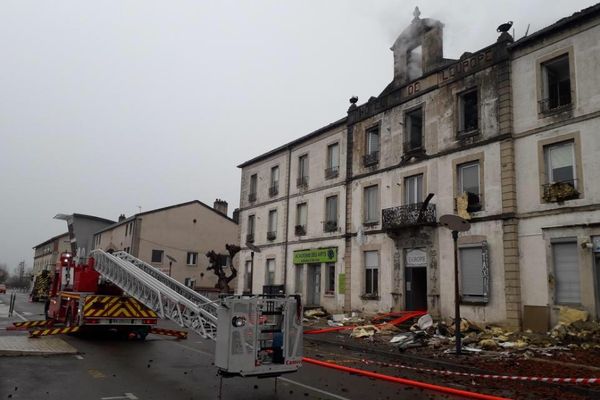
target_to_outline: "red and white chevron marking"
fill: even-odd
[[[446,375],[466,376],[467,377],[505,380],[520,381],[548,382],[553,383],[564,383],[587,384],[600,384],[600,378],[579,378],[557,377],[544,377],[526,376],[504,375],[482,374],[459,372],[415,367],[399,364],[394,364],[363,359],[359,360],[329,360],[334,363],[342,363],[361,362],[368,365],[376,365],[388,367],[400,368]]]

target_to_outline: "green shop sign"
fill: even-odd
[[[293,258],[293,263],[296,264],[324,263],[337,262],[337,248],[325,248],[321,249],[315,249],[294,251]]]

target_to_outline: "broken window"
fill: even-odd
[[[478,99],[477,90],[474,89],[459,96],[459,135],[472,132],[478,129]]]
[[[482,195],[480,191],[480,168],[479,161],[472,162],[458,165],[458,196],[466,196],[468,201],[467,212],[474,212],[482,209],[482,203],[481,199]]]
[[[464,246],[459,249],[460,272],[461,280],[461,297],[463,301],[484,302],[488,302],[489,280],[489,272],[487,248],[487,242],[483,242],[478,244],[470,246]]]
[[[410,81],[418,78],[423,75],[422,64],[422,46],[418,46],[407,53],[407,66],[408,80]]]
[[[421,150],[422,148],[422,136],[423,118],[422,107],[413,111],[406,113],[405,122],[406,137],[405,140],[405,148],[408,153],[408,151]]]
[[[379,261],[379,256],[378,251],[365,251],[364,254],[365,276],[365,290],[364,294],[368,296],[377,296],[378,294]]]
[[[546,62],[541,65],[543,86],[542,90],[541,111],[546,112],[552,111],[561,107],[571,104],[571,86],[570,77],[569,56],[566,54]]]

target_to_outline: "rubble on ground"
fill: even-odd
[[[461,329],[462,343],[465,348],[474,352],[482,350],[510,354],[516,353],[525,358],[541,355],[550,356],[555,351],[573,350],[600,349],[600,322],[590,321],[588,312],[561,306],[559,324],[545,334],[528,331],[520,332],[496,326],[483,326],[467,319],[461,319]],[[382,320],[381,316],[376,317],[371,321],[354,312],[350,314],[334,314],[326,323],[332,327],[353,326],[349,333],[350,337],[362,340],[368,339],[388,343],[401,351],[416,347],[426,347],[442,351],[452,348],[455,344],[455,330],[453,321],[436,321],[428,314],[423,315],[410,327],[399,327]],[[305,317],[323,315],[314,310],[306,310]]]

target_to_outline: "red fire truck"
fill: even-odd
[[[125,295],[122,290],[105,279],[94,269],[94,259],[89,257],[85,263],[75,263],[71,253],[62,253],[55,269],[46,309],[46,318],[53,323],[64,323],[68,332],[74,332],[83,327],[89,328],[113,330],[117,332],[127,334],[131,338],[144,339],[151,329],[157,322],[158,317],[156,313],[133,298]]]

